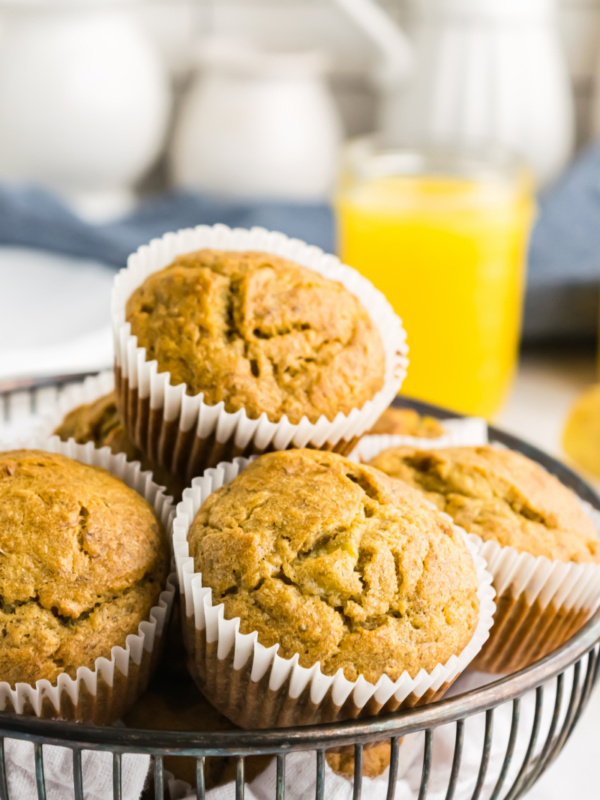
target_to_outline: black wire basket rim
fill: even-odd
[[[600,640],[600,607],[585,625],[565,643],[539,661],[517,672],[457,696],[412,709],[365,719],[298,727],[248,731],[238,730],[205,733],[170,731],[153,731],[129,728],[96,726],[0,712],[0,734],[19,739],[36,740],[49,745],[79,745],[89,749],[126,753],[143,751],[150,754],[163,755],[173,751],[180,755],[196,755],[200,749],[203,756],[232,754],[239,756],[285,752],[292,749],[301,750],[328,749],[340,746],[399,737],[459,720],[511,701],[557,676],[589,653]],[[492,426],[488,426],[490,439],[517,450],[541,464],[596,509],[600,511],[600,498],[593,488],[567,466],[521,439]],[[61,385],[82,380],[89,374],[9,381],[0,385],[0,399],[19,391],[32,391],[38,388]],[[435,405],[402,397],[394,400],[393,405],[412,408],[419,413],[440,418],[460,419],[462,415]]]
[[[229,753],[239,755],[278,752],[287,744],[298,750],[311,750],[320,745],[327,748],[405,736],[427,728],[447,724],[511,701],[551,679],[585,656],[600,640],[600,610],[568,641],[538,662],[510,675],[457,696],[405,711],[365,719],[298,727],[261,730],[237,730],[205,733],[165,731],[151,731],[139,729],[96,726],[30,717],[10,713],[0,713],[0,731],[19,739],[43,738],[44,744],[77,743],[99,749],[138,752],[141,746],[145,752],[160,754],[172,750],[181,755],[201,749],[205,755]]]

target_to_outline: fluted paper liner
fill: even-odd
[[[41,416],[40,433],[50,437],[61,424],[68,413],[85,404],[89,404],[114,391],[114,370],[109,370],[87,377],[84,381],[67,385]],[[168,471],[145,458],[141,469],[153,472],[153,480],[158,485],[165,488],[165,492],[179,501],[185,485]]]
[[[115,346],[115,382],[118,405],[125,426],[132,439],[151,460],[188,481],[206,468],[235,457],[294,447],[313,447],[348,454],[360,436],[372,426],[399,391],[408,367],[406,335],[401,322],[384,296],[368,280],[333,256],[295,239],[259,228],[246,230],[217,225],[199,227],[168,234],[142,247],[128,259],[128,265],[116,276],[112,298],[112,315]],[[346,415],[339,413],[332,422],[324,416],[312,423],[306,417],[294,425],[285,416],[278,422],[271,422],[264,413],[257,419],[250,419],[244,409],[231,413],[226,411],[223,402],[213,405],[204,402],[202,393],[192,396],[186,394],[186,384],[171,385],[169,372],[158,373],[157,361],[147,361],[145,349],[139,347],[125,318],[126,301],[148,276],[172,263],[176,256],[203,248],[237,251],[261,251],[284,257],[342,284],[361,300],[380,332],[385,352],[386,370],[383,388],[368,402]]]
[[[496,611],[490,636],[471,666],[478,670],[497,674],[514,672],[540,659],[562,644],[586,622],[600,602],[600,564],[581,564],[553,560],[518,551],[514,548],[472,535],[493,576],[496,593]],[[369,436],[360,441],[357,451],[362,461],[369,461],[385,449],[400,445],[390,440],[398,437]],[[481,446],[485,441],[467,440],[476,430],[470,427],[470,420],[458,420],[457,431],[465,422],[461,445]],[[593,522],[600,536],[600,513],[587,503],[580,501]],[[417,445],[424,449],[428,445]]]
[[[479,540],[479,552],[485,558],[492,573],[497,594],[497,608],[490,638],[472,665],[476,669],[492,673],[514,672],[542,658],[570,638],[590,617],[600,602],[600,564],[563,562],[520,552],[509,546],[501,546],[497,542]],[[582,501],[597,530],[600,534],[600,513]]]
[[[443,436],[433,438],[413,437],[405,435],[391,434],[373,434],[363,436],[348,457],[355,461],[364,463],[369,461],[384,450],[393,447],[409,446],[421,449],[427,449],[462,446],[480,446],[488,443],[488,433],[487,424],[483,418],[472,418],[439,420],[446,432]]]
[[[300,667],[297,655],[288,660],[277,654],[278,645],[267,648],[258,642],[257,633],[243,634],[239,632],[240,618],[226,620],[224,604],[213,605],[211,588],[203,586],[201,573],[195,573],[187,542],[188,530],[199,508],[209,495],[233,479],[250,463],[250,459],[238,458],[233,462],[223,463],[193,481],[192,487],[185,490],[182,502],[178,505],[173,530],[173,544],[181,594],[183,631],[190,669],[196,681],[215,706],[235,723],[246,728],[280,727],[333,721],[384,713],[433,701],[441,696],[478,653],[487,638],[495,608],[491,577],[471,538],[461,531],[474,560],[478,577],[479,620],[471,640],[464,650],[430,672],[422,670],[413,679],[406,672],[394,682],[384,674],[375,685],[360,677],[355,681],[346,680],[341,669],[333,676],[324,675],[318,662],[311,668]]]
[[[72,721],[100,724],[108,724],[121,717],[129,707],[145,690],[160,654],[162,640],[171,611],[175,594],[176,576],[171,573],[157,603],[151,610],[147,621],[140,622],[138,633],[127,636],[125,646],[116,646],[111,649],[110,658],[101,657],[95,661],[94,668],[80,667],[74,679],[66,673],[60,674],[55,682],[41,680],[32,685],[18,682],[13,689],[8,682],[0,682],[0,710],[47,718],[60,718]],[[72,440],[64,444],[58,437],[36,437],[18,446],[59,453],[90,465],[103,467],[122,480],[150,503],[168,534],[174,513],[171,499],[152,480],[151,473],[141,471],[138,462],[127,462],[124,455],[113,456],[108,448],[96,449],[92,443],[78,445]]]

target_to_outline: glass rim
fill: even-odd
[[[488,178],[510,178],[532,176],[531,169],[525,160],[518,155],[502,147],[494,145],[485,146],[445,145],[430,144],[389,146],[380,144],[374,135],[353,139],[346,145],[343,164],[358,179],[373,179],[389,177],[436,175],[442,177],[464,177],[477,179]]]

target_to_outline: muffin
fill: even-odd
[[[77,442],[82,444],[92,440],[97,447],[108,446],[115,455],[123,451],[129,460],[140,460],[140,452],[128,437],[119,417],[113,391],[91,402],[80,405],[68,412],[54,433],[64,441],[72,438]]]
[[[122,720],[127,727],[146,730],[213,732],[236,730],[235,726],[205,699],[189,675],[179,677],[176,683],[169,674],[158,673],[147,693],[140,698]],[[205,786],[206,791],[236,780],[236,759],[232,757],[206,757],[204,766]],[[196,785],[196,760],[192,757],[165,756],[164,767],[177,779],[184,781],[192,787]],[[273,757],[264,755],[245,758],[245,779],[248,784],[264,771]]]
[[[155,507],[122,480],[101,467],[77,461],[60,453],[31,449],[0,452],[0,590],[3,600],[0,616],[3,646],[0,651],[0,678],[12,691],[7,693],[14,704],[21,695],[20,683],[33,688],[27,695],[34,698],[34,684],[43,679],[55,685],[67,676],[77,683],[82,707],[88,702],[76,676],[80,667],[96,670],[98,658],[113,660],[112,647],[123,648],[131,635],[137,636],[140,623],[150,618],[166,585],[169,563],[169,549],[164,526],[156,513],[165,511],[164,499],[149,485],[148,490],[156,499]],[[108,695],[94,708],[54,709],[53,716],[64,715],[96,721],[109,721],[119,715],[133,696],[135,683],[129,687],[129,696],[113,697],[101,681],[103,673],[98,675],[99,691]],[[141,684],[148,679],[131,664],[131,679]],[[114,687],[125,688],[115,676]],[[140,474],[131,469],[134,484]],[[148,673],[146,659],[140,666]],[[146,643],[149,656],[153,649]],[[82,447],[77,453],[85,457]]]
[[[358,465],[337,454],[301,449],[267,454],[249,463],[231,482],[210,494],[196,513],[187,533],[187,553],[215,605],[242,633],[256,637],[261,648],[276,648],[279,659],[291,659],[307,671],[318,665],[318,678],[344,684],[347,697],[356,681],[375,690],[384,683],[388,691],[376,694],[386,711],[439,696],[451,681],[438,681],[439,691],[412,697],[407,690],[400,701],[393,694],[400,684],[410,686],[419,673],[432,671],[468,649],[480,621],[490,610],[480,613],[479,576],[470,551],[449,518],[432,509],[419,492],[368,467]],[[285,684],[276,698],[260,703],[260,685],[236,698],[234,692],[214,691],[211,672],[222,668],[209,661],[211,653],[194,652],[193,619],[184,612],[188,651],[195,678],[221,711],[243,727],[279,725],[376,713],[375,703],[352,709],[356,693],[342,709],[337,689],[314,708],[304,698],[293,707]],[[183,567],[180,529],[177,522],[176,558]],[[189,490],[184,493],[183,514],[190,518]],[[237,465],[225,465],[221,473],[233,475]]]
[[[234,231],[219,226],[169,234],[130,257],[127,268],[117,277],[113,297],[113,323],[116,343],[115,366],[117,404],[125,427],[134,442],[151,459],[188,481],[207,467],[240,455],[308,446],[348,453],[397,393],[406,369],[405,335],[401,323],[383,296],[359,274],[313,247],[262,230]]]
[[[561,643],[581,626],[590,613],[599,591],[593,587],[600,577],[600,549],[594,524],[574,494],[539,465],[521,454],[504,448],[486,446],[422,450],[406,447],[387,449],[370,461],[372,466],[424,492],[426,497],[468,532],[479,537],[493,573],[499,598],[493,631],[476,662],[479,668],[497,672],[514,671],[542,657]],[[571,591],[561,598],[569,580],[575,581]]]
[[[449,514],[459,526],[485,540],[492,540],[535,556],[544,556],[552,560],[597,563],[600,559],[600,549],[594,525],[573,493],[539,465],[516,451],[485,445],[477,448],[463,447],[425,450],[403,447],[384,451],[371,461],[372,466],[421,490],[440,510]]]
[[[419,415],[415,410],[408,408],[399,408],[391,406],[383,412],[383,413],[368,433],[374,435],[399,435],[419,438],[436,439],[446,434],[446,430],[439,420],[432,417]]]
[[[212,406],[222,403],[229,414],[244,409],[251,420],[264,414],[275,423],[285,415],[290,422],[297,425],[303,417],[314,423],[322,416],[332,421],[338,413],[348,414],[353,408],[360,408],[382,388],[385,374],[385,355],[379,331],[360,301],[342,285],[285,259],[266,253],[203,250],[177,257],[171,265],[149,276],[127,301],[125,317],[140,347],[146,348],[147,360],[157,360],[158,371],[170,373],[172,384],[185,384],[187,395],[203,394],[205,402]]]
[[[366,747],[363,751],[363,764],[362,773],[363,777],[367,777],[373,779],[380,776],[389,766],[391,758],[391,746],[389,741],[375,743],[373,746]],[[352,780],[354,776],[355,766],[355,760],[353,752],[347,751],[348,752],[334,753],[327,752],[325,756],[330,768],[339,775],[348,779]]]
[[[125,430],[118,413],[113,391],[91,402],[80,405],[68,412],[54,432],[63,442],[73,438],[79,445],[92,441],[96,447],[108,446],[114,454],[124,453],[129,461],[141,461],[142,469],[153,472],[154,480],[160,485],[164,485],[169,493],[177,502],[180,498],[184,487],[176,477],[164,469],[152,464],[133,443]]]

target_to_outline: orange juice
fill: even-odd
[[[503,403],[516,365],[520,329],[526,249],[533,208],[529,178],[520,169],[512,173],[491,169],[472,176],[470,170],[394,173],[389,159],[368,175],[345,177],[337,198],[339,247],[342,260],[360,271],[384,292],[404,322],[408,335],[410,365],[402,393],[462,412],[492,417]]]

